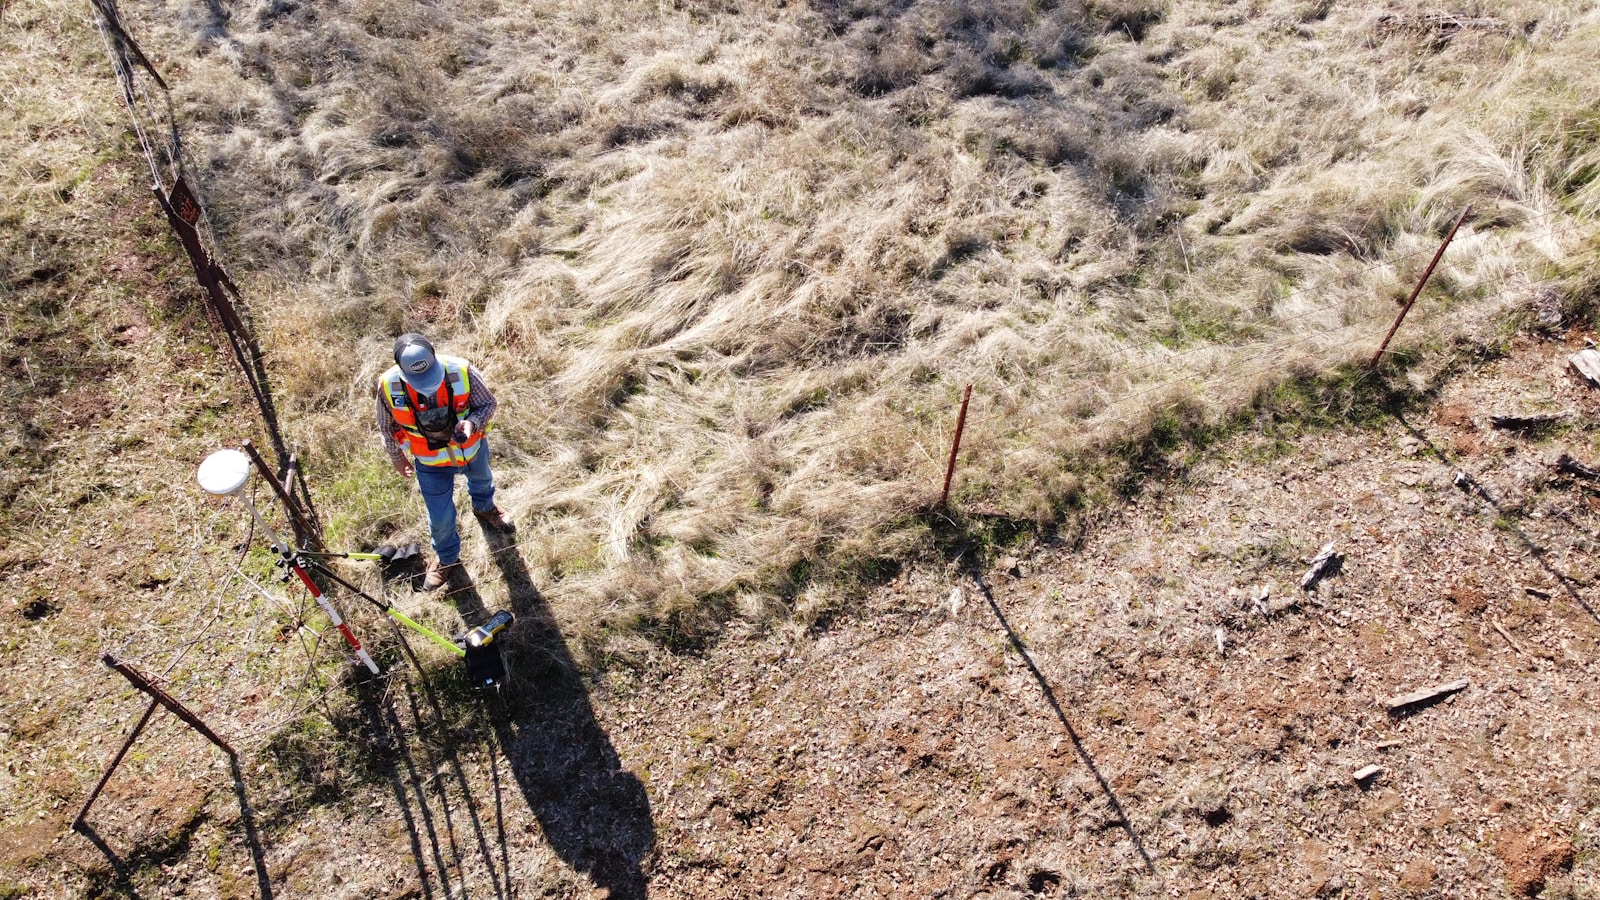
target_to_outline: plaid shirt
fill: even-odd
[[[475,433],[483,433],[497,408],[497,402],[481,372],[476,366],[468,363],[468,377],[471,385],[466,420],[472,422]],[[392,462],[397,463],[405,459],[403,445],[393,437],[400,428],[384,396],[381,380],[376,390],[375,405],[376,418],[383,448]]]

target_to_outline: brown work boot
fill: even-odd
[[[483,527],[500,534],[511,534],[515,532],[515,526],[503,516],[502,512],[496,507],[483,511],[474,510],[474,515]]]
[[[459,567],[459,563],[441,565],[436,559],[428,563],[425,575],[422,584],[422,590],[426,592],[434,591],[445,585]]]

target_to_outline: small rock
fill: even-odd
[[[948,608],[951,615],[955,615],[959,614],[964,605],[964,591],[958,586],[953,588],[947,599]]]
[[[1293,596],[1289,596],[1265,603],[1265,613],[1268,615],[1277,615],[1297,606],[1299,602],[1298,598]]]
[[[1382,768],[1376,765],[1368,765],[1353,773],[1352,779],[1358,784],[1363,785],[1375,778],[1383,772]]]
[[[1557,331],[1564,325],[1564,312],[1561,292],[1553,284],[1539,284],[1529,290],[1528,304],[1535,323],[1539,329],[1548,333]]]
[[[1022,573],[1020,561],[1016,556],[1006,556],[1000,560],[997,566],[998,570],[1013,577],[1021,577]]]

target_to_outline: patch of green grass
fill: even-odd
[[[720,631],[720,623],[730,617],[736,598],[733,592],[724,591],[700,596],[693,604],[677,604],[660,614],[636,616],[632,629],[648,635],[658,643],[676,655],[695,655],[704,651],[710,642]]]
[[[1245,544],[1237,548],[1229,557],[1231,562],[1241,565],[1253,565],[1257,570],[1273,565],[1281,565],[1293,562],[1298,558],[1295,546],[1287,537],[1278,537],[1269,540]]]
[[[1347,366],[1323,376],[1297,376],[1281,380],[1256,399],[1255,411],[1270,424],[1288,424],[1298,428],[1371,427],[1423,399],[1416,391],[1403,384],[1394,384],[1382,377],[1382,373],[1369,371],[1363,366]],[[1388,365],[1402,369],[1416,357],[1413,352],[1398,352]]]
[[[402,522],[409,522],[419,514],[420,499],[411,493],[412,482],[397,475],[384,455],[368,455],[341,469],[337,478],[313,496],[319,510],[330,517],[326,525],[326,538],[331,547],[358,550],[368,549],[396,530]]]
[[[1231,345],[1243,342],[1250,334],[1250,330],[1236,322],[1221,307],[1202,307],[1182,301],[1172,304],[1170,311],[1172,320],[1170,325],[1156,332],[1153,336],[1157,342],[1171,349],[1180,350],[1206,345]]]
[[[990,559],[1041,534],[1039,523],[1031,519],[1015,518],[997,514],[976,514],[953,508],[931,517],[932,536],[936,549],[947,558],[970,555],[978,559]]]

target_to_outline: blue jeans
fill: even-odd
[[[415,465],[415,476],[428,513],[432,547],[440,564],[449,565],[459,561],[460,539],[456,523],[456,509],[453,495],[456,473],[464,473],[472,506],[475,511],[486,511],[494,507],[494,487],[489,465],[489,445],[484,439],[472,460],[465,467]]]

